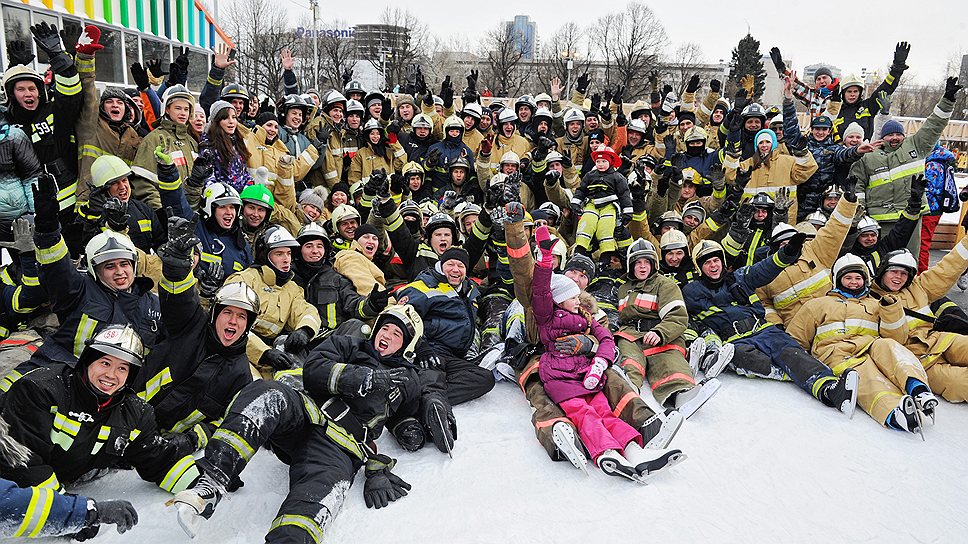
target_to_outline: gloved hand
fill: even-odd
[[[378,283],[375,283],[370,293],[366,299],[366,303],[373,314],[378,313],[387,307],[391,294],[391,289],[382,289]]]
[[[391,119],[393,112],[392,102],[389,98],[385,98],[381,100],[382,106],[380,116],[383,121],[388,121]]]
[[[259,360],[259,363],[264,366],[268,366],[277,371],[288,370],[292,369],[296,367],[296,363],[292,356],[287,353],[274,348],[265,351]]]
[[[307,327],[300,327],[289,334],[284,344],[284,348],[287,353],[292,354],[298,353],[307,347],[314,334],[312,330]]]
[[[885,307],[890,306],[897,303],[897,299],[893,295],[887,294],[882,294],[880,300],[880,305]]]
[[[138,513],[130,502],[123,500],[107,500],[95,502],[95,521],[91,525],[115,524],[118,532],[122,534],[134,527],[138,522]]]
[[[158,80],[162,80],[165,75],[168,75],[169,72],[163,68],[162,59],[150,59],[146,61],[146,66],[149,77]]]
[[[599,113],[602,100],[602,96],[598,93],[594,93],[591,97],[590,101],[590,111],[594,113]]]
[[[196,234],[196,224],[198,220],[197,214],[190,220],[177,216],[173,208],[169,207],[167,212],[168,220],[168,243],[172,249],[189,257],[192,251],[196,248],[200,241]]]
[[[391,433],[403,449],[407,451],[417,451],[423,447],[426,441],[425,433],[422,425],[414,417],[409,417],[398,423],[392,428]]]
[[[46,22],[41,23],[31,26],[30,30],[34,40],[40,50],[47,54],[49,57],[53,57],[64,51],[58,31],[56,27]]]
[[[670,161],[675,154],[677,145],[674,137],[672,134],[668,134],[663,138],[664,150],[664,156],[665,160]]]
[[[188,75],[189,60],[187,47],[180,47],[180,53],[170,65],[169,68],[170,72],[168,80],[169,86],[177,84],[186,84]]]
[[[468,90],[472,91],[476,91],[476,87],[478,79],[479,71],[472,69],[466,77],[467,86]]]
[[[773,47],[770,51],[770,56],[773,63],[778,73],[781,77],[785,74],[786,70],[786,66],[779,48]]]
[[[501,202],[505,204],[512,202],[520,201],[520,192],[522,177],[519,171],[508,175],[503,187],[503,193]]]
[[[894,54],[892,65],[890,69],[891,72],[907,70],[908,66],[906,62],[910,52],[910,43],[903,41],[897,43]]]
[[[790,190],[786,187],[781,187],[775,194],[774,203],[775,215],[781,217],[781,221],[786,222],[788,212],[793,203],[793,198],[790,197]]]
[[[660,110],[663,116],[667,116],[671,114],[674,110],[677,99],[676,95],[670,91],[664,95],[663,101]]]
[[[726,224],[738,210],[738,207],[735,201],[731,199],[728,199],[723,202],[719,208],[710,213],[710,217],[714,222],[720,225]]]
[[[788,256],[798,258],[802,253],[803,245],[806,240],[806,233],[798,232],[792,236],[786,246],[781,249]]]
[[[449,215],[453,215],[453,211],[462,200],[459,200],[456,192],[452,190],[446,190],[443,195],[440,202],[440,210]]]
[[[224,269],[220,263],[212,263],[200,262],[193,272],[198,281],[199,295],[204,298],[208,298],[213,297],[223,284],[224,276]]]
[[[425,161],[426,165],[431,168],[436,168],[439,164],[441,154],[440,149],[435,148],[428,151]]]
[[[586,94],[589,84],[590,80],[587,73],[583,73],[583,74],[577,77],[575,90],[581,94]]]
[[[14,240],[11,242],[0,242],[0,247],[2,247],[14,250],[21,254],[26,253],[33,253],[36,248],[33,241],[34,229],[33,222],[26,217],[22,216],[14,221],[12,225],[13,236]]]
[[[574,334],[560,337],[555,340],[555,350],[566,355],[588,355],[594,353],[595,347],[595,341],[591,336],[583,334]]]
[[[549,231],[547,226],[540,226],[535,231],[535,238],[537,249],[536,265],[548,269],[553,268],[554,264],[554,256],[552,251],[554,246],[555,241],[551,239]]]
[[[700,85],[700,78],[698,74],[694,74],[690,79],[687,84],[686,88],[686,92],[691,93],[695,93],[698,89]]]
[[[59,227],[58,217],[59,209],[59,205],[57,199],[58,188],[53,176],[46,172],[42,172],[38,177],[38,183],[32,187],[34,200],[35,218],[35,224],[36,232],[41,233],[51,233],[56,232]]]
[[[926,185],[926,181],[922,173],[912,178],[909,200],[905,211],[912,215],[920,215],[922,205],[922,201]]]
[[[710,87],[710,91],[716,93],[720,93],[722,88],[722,83],[717,79],[711,79],[709,87]]]
[[[876,96],[876,102],[880,108],[879,113],[886,115],[890,115],[890,109],[892,101],[892,95],[884,91],[880,91]]]
[[[958,78],[954,76],[947,78],[946,82],[945,91],[943,97],[948,100],[953,101],[956,99],[956,93],[962,89],[963,89],[963,85],[958,84]]]
[[[619,107],[619,111],[621,111],[623,105],[624,93],[627,87],[621,86],[617,86],[613,93],[612,98],[612,102]]]
[[[382,179],[378,175],[378,171],[374,171],[364,185],[363,192],[366,196],[372,197],[376,196],[385,179],[385,173]]]
[[[205,149],[200,152],[194,161],[192,170],[186,182],[189,186],[196,187],[200,187],[204,186],[207,180],[211,175],[214,169],[215,163],[214,159],[209,149]]]
[[[736,177],[734,183],[735,187],[739,192],[743,192],[750,180],[752,175],[752,169],[746,169],[738,168],[736,172]]]
[[[612,98],[612,89],[605,89],[603,95],[602,104],[604,104],[604,110],[608,110],[608,106],[611,102]]]
[[[633,203],[637,202],[644,201],[646,197],[646,190],[644,185],[637,180],[629,184],[630,196],[632,197]]]
[[[32,51],[28,46],[26,42],[21,40],[14,40],[9,42],[7,48],[7,57],[11,66],[20,65],[31,66],[35,57]]]
[[[725,187],[725,181],[724,174],[723,170],[717,168],[713,168],[709,173],[708,179],[709,179],[714,191],[722,191]]]
[[[89,55],[93,55],[98,51],[104,49],[103,45],[99,44],[99,40],[101,35],[101,30],[94,25],[88,24],[78,38],[76,48],[77,52]]]
[[[856,177],[851,175],[846,178],[842,187],[844,197],[848,202],[855,203],[857,202],[856,187],[858,180]]]
[[[121,200],[116,197],[111,197],[106,200],[102,207],[102,221],[105,226],[116,232],[124,232],[128,227],[128,223],[131,215],[127,213],[127,202]]]
[[[525,212],[525,207],[519,202],[514,201],[506,203],[505,207],[505,212],[507,216],[507,221],[513,223],[523,221]]]
[[[365,395],[371,392],[387,392],[408,382],[411,378],[411,374],[407,368],[400,367],[400,368],[372,370],[364,382],[363,387],[360,392],[361,396]]]
[[[395,201],[391,198],[382,199],[376,207],[378,213],[381,218],[386,218],[390,216],[397,208]]]
[[[544,181],[547,186],[552,187],[559,183],[561,179],[561,173],[557,170],[549,168],[546,172]]]
[[[749,225],[755,212],[754,207],[747,202],[740,205],[735,215],[735,224],[739,225],[745,228]]]
[[[494,135],[492,134],[482,140],[480,144],[480,153],[483,155],[490,155],[493,146],[494,140]]]
[[[134,81],[138,90],[143,91],[149,88],[150,84],[147,72],[140,62],[136,62],[131,65],[130,70]]]
[[[412,486],[391,472],[396,461],[383,454],[370,455],[366,463],[364,488],[363,492],[365,503],[368,508],[378,508],[386,507],[389,503],[405,497]]]
[[[631,222],[632,218],[632,214],[630,213],[625,213],[621,214],[619,219],[620,223],[622,226],[626,226]]]

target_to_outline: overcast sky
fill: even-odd
[[[683,42],[699,42],[707,62],[728,61],[732,49],[749,28],[753,36],[761,42],[761,51],[766,55],[772,46],[778,46],[797,70],[817,61],[837,65],[847,74],[886,67],[890,64],[896,42],[906,40],[912,43],[908,73],[924,84],[942,81],[949,61],[956,63],[953,69],[958,71],[961,55],[968,52],[968,7],[962,2],[933,0],[890,0],[813,3],[748,0],[733,2],[706,0],[646,2],[663,22],[671,42],[670,51]],[[459,0],[423,0],[419,2],[388,2],[384,0],[370,0],[364,3],[333,3],[323,0],[321,4],[321,22],[345,18],[350,25],[379,22],[379,15],[388,4],[410,10],[436,34],[442,37],[465,36],[474,44],[501,20],[509,20],[516,14],[528,15],[536,22],[539,40],[549,39],[562,24],[573,21],[584,27],[601,15],[622,11],[628,3],[620,0],[573,1],[563,0],[488,0],[484,2],[463,2]],[[279,0],[287,5],[295,21],[309,15],[308,0]],[[339,6],[338,14],[326,9],[333,5]],[[597,12],[587,13],[588,7],[594,7]],[[468,4],[477,7],[472,11],[467,9]],[[346,9],[357,5],[364,9]]]

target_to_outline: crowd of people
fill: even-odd
[[[70,535],[83,541],[111,523],[122,533],[137,523],[137,511],[126,501],[90,499],[67,493],[73,485],[125,468],[171,493],[175,519],[194,537],[225,495],[239,489],[247,462],[264,446],[290,468],[289,491],[266,535],[266,542],[318,542],[362,468],[365,505],[382,508],[410,491],[376,441],[385,431],[407,452],[432,447],[453,456],[459,432],[453,406],[484,396],[498,383],[520,388],[532,406],[535,437],[551,458],[641,484],[687,458],[672,442],[683,421],[715,397],[722,372],[792,382],[823,405],[852,416],[857,406],[886,428],[920,435],[940,402],[968,399],[968,314],[944,296],[968,269],[968,238],[930,268],[920,236],[968,197],[954,186],[951,153],[938,144],[962,87],[951,77],[934,111],[914,135],[890,116],[891,95],[906,68],[909,45],[898,43],[888,77],[868,97],[862,80],[820,69],[804,83],[771,51],[785,90],[781,105],[753,102],[754,78],[745,75],[726,98],[722,81],[692,77],[681,96],[666,86],[645,97],[626,97],[624,88],[599,89],[583,74],[569,98],[557,77],[540,93],[506,101],[480,96],[476,70],[459,91],[448,75],[434,94],[419,70],[401,93],[369,91],[356,79],[324,92],[300,86],[290,51],[281,51],[284,91],[270,100],[223,78],[235,62],[231,50],[220,46],[199,95],[186,88],[188,58],[130,66],[136,89],[94,87],[100,30],[89,24],[69,54],[55,28],[43,22],[29,30],[50,61],[50,74],[36,73],[25,43],[9,43],[0,129],[0,242],[12,260],[3,269],[0,321],[0,528],[6,536]],[[639,393],[647,387],[662,410],[657,414]],[[802,131],[796,111],[808,111],[809,128]]]

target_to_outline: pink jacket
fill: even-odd
[[[543,383],[547,394],[556,403],[576,397],[590,394],[601,390],[603,384],[592,390],[585,389],[583,382],[586,373],[592,362],[592,357],[584,355],[566,355],[555,350],[555,340],[560,337],[577,333],[585,333],[590,329],[590,334],[599,340],[597,355],[611,362],[615,356],[615,345],[613,336],[607,328],[592,319],[590,324],[582,315],[571,313],[557,307],[552,299],[551,286],[552,270],[536,265],[533,276],[532,293],[532,308],[540,339],[545,349],[540,359],[539,376]]]

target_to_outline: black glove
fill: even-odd
[[[290,354],[295,354],[300,352],[306,348],[313,336],[313,331],[306,327],[300,327],[289,334],[284,344],[285,351]]]
[[[346,86],[353,77],[353,72],[352,68],[347,68],[343,70],[341,76],[343,85]]]
[[[489,185],[485,193],[484,207],[488,210],[494,210],[502,206],[501,200],[503,193],[503,184],[497,185]]]
[[[325,149],[328,145],[330,138],[332,134],[332,128],[329,126],[324,124],[324,125],[320,127],[317,133],[317,140],[311,143],[321,154],[323,149]]]
[[[613,93],[612,98],[613,103],[619,106],[620,110],[621,110],[623,103],[624,93],[627,87],[622,86],[618,86]]]
[[[39,49],[46,53],[51,58],[56,56],[64,51],[60,36],[56,27],[46,22],[42,22],[30,27],[33,38]]]
[[[9,42],[7,48],[7,54],[10,66],[19,65],[31,66],[35,57],[31,49],[25,41],[19,40],[14,40]]]
[[[736,177],[734,183],[737,190],[742,193],[745,188],[749,182],[751,178],[752,174],[752,169],[746,169],[738,168],[736,171]]]
[[[659,179],[656,185],[656,192],[659,197],[665,197],[667,193],[670,183],[670,181],[673,175],[673,170],[677,167],[671,166],[665,168],[665,170],[661,176],[659,176]]]
[[[673,135],[669,134],[663,138],[664,150],[664,157],[667,161],[671,160],[676,151],[677,146],[676,141]]]
[[[605,89],[603,96],[602,102],[604,105],[604,109],[608,110],[608,106],[611,102],[612,98],[612,90],[610,89]]]
[[[439,149],[435,148],[429,151],[426,156],[425,160],[425,164],[431,168],[436,168],[439,164],[441,153]]]
[[[739,206],[738,210],[735,215],[735,220],[734,224],[747,228],[755,212],[755,210],[753,206],[747,202]]]
[[[472,92],[476,92],[476,85],[477,85],[479,70],[470,70],[469,74],[466,78],[467,85],[467,89]]]
[[[692,76],[687,84],[686,88],[686,92],[691,93],[695,93],[698,89],[700,85],[700,79],[698,74]]]
[[[111,197],[106,200],[102,207],[102,223],[112,230],[118,232],[124,232],[128,227],[128,223],[131,215],[127,213],[127,202],[121,200],[116,197]]]
[[[364,194],[371,197],[376,196],[387,180],[385,171],[381,168],[372,172],[363,189]]]
[[[204,186],[207,180],[211,175],[214,168],[214,161],[210,152],[206,149],[199,153],[194,161],[192,170],[186,182],[189,186],[196,187],[200,187]]]
[[[586,94],[590,82],[589,77],[587,73],[584,73],[578,77],[576,81],[576,86],[575,88],[578,93],[582,94]]]
[[[508,175],[504,185],[504,189],[502,197],[502,203],[506,204],[511,202],[520,201],[520,189],[522,177],[519,171]]]
[[[947,78],[946,82],[945,91],[943,97],[948,100],[954,101],[956,93],[964,87],[958,84],[958,78],[954,76]]]
[[[668,94],[673,92],[673,86],[669,84],[664,84],[662,90],[662,95],[664,96]]]
[[[365,382],[361,394],[365,395],[371,392],[387,392],[410,381],[411,377],[410,371],[406,368],[401,367],[392,369],[379,369],[371,371]]]
[[[397,208],[395,201],[391,198],[387,198],[381,200],[377,206],[377,211],[381,218],[386,218],[390,216]]]
[[[222,287],[224,278],[224,269],[220,263],[212,263],[200,262],[193,272],[198,281],[199,295],[204,298],[211,298]]]
[[[786,73],[786,66],[781,53],[777,47],[773,47],[770,51],[770,56],[779,75],[782,76]]]
[[[442,90],[441,96],[443,103],[443,107],[446,109],[453,107],[454,97],[455,92],[452,86],[449,86]],[[447,80],[449,83],[449,76],[447,76]]]
[[[845,181],[843,188],[843,196],[848,202],[855,203],[857,202],[857,196],[855,191],[858,180],[855,176],[848,176]]]
[[[710,215],[711,219],[716,223],[720,225],[726,224],[738,210],[738,206],[734,199],[728,199],[723,202],[721,206],[715,210]]]
[[[370,293],[366,299],[366,303],[374,314],[381,311],[387,307],[391,294],[390,289],[381,289],[379,285],[375,283]]]
[[[95,502],[95,522],[91,525],[115,524],[118,532],[123,534],[135,526],[138,522],[138,513],[130,502],[123,500],[107,500]]]
[[[445,453],[452,449],[457,438],[457,427],[450,403],[439,393],[432,393],[421,397],[421,414],[424,425],[429,429],[431,438],[439,450]]]
[[[602,98],[600,94],[595,93],[591,95],[591,99],[590,112],[598,113],[600,109]]]
[[[369,457],[366,464],[364,489],[363,491],[365,503],[368,508],[378,508],[386,507],[389,503],[404,497],[411,488],[411,485],[392,473],[390,470],[396,462],[386,455],[376,454]]]
[[[172,249],[186,256],[190,256],[192,251],[200,242],[199,238],[195,235],[198,216],[196,215],[190,220],[177,216],[173,209],[168,207],[168,243]]]
[[[143,91],[152,85],[148,80],[148,73],[139,61],[131,65],[131,76],[134,80],[135,85],[139,91]]]
[[[909,67],[906,63],[910,50],[910,44],[903,41],[896,44],[892,65],[890,71],[893,72],[898,70],[903,71]]]
[[[165,75],[168,75],[169,72],[163,68],[162,61],[161,59],[149,59],[146,63],[148,71],[156,78],[160,78]]]
[[[259,360],[259,363],[264,366],[268,366],[277,371],[290,370],[296,367],[296,363],[292,356],[285,352],[274,348],[265,351]]]
[[[58,190],[54,177],[45,171],[38,176],[38,183],[32,187],[34,199],[35,215],[35,231],[38,233],[51,233],[56,232],[59,226],[58,218],[59,206],[57,199],[57,194]]]
[[[545,175],[545,183],[549,186],[553,186],[560,182],[561,178],[561,173],[557,170],[549,168]]]
[[[426,436],[422,425],[414,418],[408,417],[393,427],[391,433],[396,439],[399,445],[406,451],[416,451],[422,448],[426,441]]]
[[[180,84],[185,85],[187,81],[189,64],[188,49],[185,47],[180,48],[180,53],[170,65],[169,67],[170,73],[168,79],[169,86],[171,85]]]
[[[798,257],[802,254],[803,245],[806,240],[806,233],[798,232],[797,234],[793,235],[787,244],[782,250],[787,256],[794,257]]]
[[[382,105],[381,112],[380,116],[382,120],[387,121],[391,119],[393,111],[391,99],[385,97],[382,101]]]
[[[433,95],[429,92],[428,92],[424,95],[423,100],[423,104],[428,107],[434,107]]]
[[[710,84],[710,91],[712,92],[719,93],[721,92],[722,84],[718,79],[711,79]]]
[[[646,193],[645,186],[638,181],[629,184],[630,194],[634,202],[644,201],[646,197]]]
[[[910,196],[905,211],[912,215],[920,215],[921,206],[926,184],[926,181],[922,173],[912,179],[911,183]]]
[[[650,104],[655,105],[661,103],[662,99],[661,95],[658,91],[654,91],[650,93]]]

